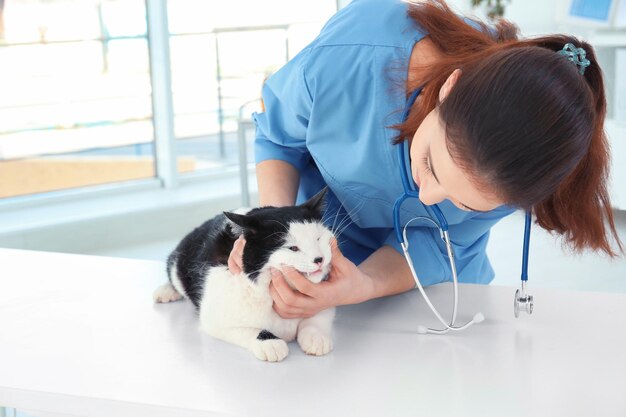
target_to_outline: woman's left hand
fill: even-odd
[[[285,266],[280,270],[273,270],[269,289],[274,302],[273,308],[282,318],[303,318],[310,317],[323,310],[335,306],[356,303],[370,299],[372,280],[353,263],[343,256],[337,245],[336,239],[331,242],[332,255],[331,268],[327,280],[316,284],[311,282],[302,274],[293,268]],[[291,283],[296,290],[290,287],[287,280]]]

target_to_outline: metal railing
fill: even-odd
[[[220,35],[228,33],[238,33],[255,32],[281,30],[284,36],[284,44],[285,58],[284,62],[276,63],[277,68],[290,60],[289,47],[290,45],[288,33],[290,27],[299,23],[293,23],[289,24],[265,25],[254,26],[216,28],[210,31],[187,33],[179,33],[171,35],[176,37],[187,36],[214,35],[214,44],[216,60],[216,76],[217,86],[218,114],[220,157],[225,157],[225,152],[224,123],[225,119],[223,101],[225,97],[222,90],[222,81],[227,78],[233,78],[224,75],[220,62]],[[250,97],[242,98],[243,104],[250,100]],[[240,106],[228,110],[235,111],[239,111]],[[256,72],[250,72],[247,74],[253,74]]]
[[[168,34],[169,38],[190,36],[209,35],[214,36],[214,44],[216,60],[215,67],[215,73],[217,88],[216,94],[217,98],[217,109],[211,111],[217,114],[219,130],[218,130],[220,157],[225,157],[225,130],[224,125],[227,113],[238,113],[240,105],[229,108],[224,108],[224,100],[233,98],[238,99],[243,103],[250,100],[251,96],[240,97],[236,96],[224,96],[223,81],[227,79],[240,78],[258,73],[258,71],[245,72],[243,76],[235,77],[226,75],[220,63],[220,35],[228,33],[251,33],[265,31],[279,30],[283,32],[284,61],[275,63],[276,69],[290,59],[289,52],[290,42],[288,31],[293,24],[282,24],[280,25],[267,25],[247,27],[216,28],[210,31],[202,32]],[[70,39],[49,41],[44,39],[34,42],[0,43],[0,48],[15,48],[38,45],[76,44],[88,42],[98,42],[102,44],[102,72],[107,73],[109,68],[108,47],[109,42],[113,41],[143,39],[148,41],[148,35],[122,36],[109,36],[104,29],[102,36],[82,39]],[[117,120],[100,120],[92,122],[75,122],[69,126],[61,126],[55,125],[23,128],[0,131],[0,134],[8,134],[43,130],[76,129],[88,127],[135,122],[139,118],[126,118]],[[176,112],[174,116],[183,116],[193,114],[193,112]],[[87,101],[94,102],[100,99],[80,100],[81,103]],[[22,107],[25,105],[4,107],[8,109]],[[65,104],[77,102],[70,100],[65,100]],[[259,96],[261,86],[259,84]],[[140,120],[148,120],[144,118]]]

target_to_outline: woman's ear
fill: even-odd
[[[451,74],[444,83],[441,88],[439,94],[439,102],[443,102],[453,88],[462,73],[461,69],[456,68]]]

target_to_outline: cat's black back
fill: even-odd
[[[230,223],[224,214],[220,214],[202,224],[187,235],[170,255],[167,262],[167,271],[171,281],[171,267],[176,266],[178,276],[187,296],[197,308],[201,299],[205,276],[208,268],[221,265],[227,265],[229,255],[238,236],[233,231]]]

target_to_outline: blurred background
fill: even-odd
[[[263,0],[0,0],[0,247],[5,247],[158,260],[162,261],[189,230],[220,211],[257,203],[252,144],[254,127],[249,118],[252,111],[259,110],[262,81],[308,44],[332,15],[350,0]],[[525,36],[567,31],[591,42],[596,48],[605,74],[610,117],[606,127],[611,141],[613,161],[611,195],[620,236],[626,242],[626,3],[616,0],[501,0],[448,0],[458,12],[487,19],[501,15],[517,23]],[[575,255],[562,249],[560,240],[534,227],[531,242],[530,285],[586,290],[626,291],[626,263],[623,258],[612,260],[594,253]],[[524,217],[520,213],[506,218],[492,230],[489,252],[496,274],[495,284],[518,285]]]
[[[240,106],[258,98],[263,78],[277,69],[314,37],[322,25],[337,9],[335,0],[305,2],[277,0],[264,2],[183,0],[150,3],[140,0],[6,0],[2,3],[2,25],[0,31],[0,155],[2,159],[0,197],[8,198],[65,189],[159,177],[155,162],[159,157],[156,106],[171,107],[159,115],[175,135],[168,154],[175,166],[171,176],[215,171],[237,162],[237,143],[233,138]]]

